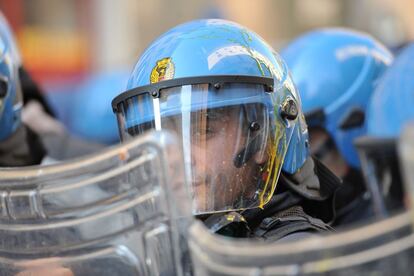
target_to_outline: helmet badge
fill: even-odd
[[[157,61],[156,66],[152,69],[150,77],[150,83],[156,83],[160,81],[172,79],[174,76],[175,71],[175,67],[171,59],[172,58],[164,58]]]

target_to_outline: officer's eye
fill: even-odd
[[[195,137],[197,139],[202,139],[206,140],[210,139],[215,136],[216,132],[217,133],[216,129],[208,125],[205,127],[199,127],[193,128],[193,133],[192,131],[193,137]]]

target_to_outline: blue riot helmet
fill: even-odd
[[[15,55],[13,47],[14,44],[10,43],[9,36],[6,36],[0,29],[0,141],[6,139],[15,132],[20,124],[20,117],[22,105],[22,94],[18,74],[18,69],[20,60],[15,60]],[[4,23],[0,21],[0,26]]]
[[[20,66],[21,66],[22,62],[19,50],[18,49],[13,33],[4,15],[0,11],[0,34],[5,40],[9,47],[12,58],[14,62]]]
[[[112,105],[117,117],[121,139],[127,140],[150,129],[167,129],[178,135],[182,143],[185,165],[192,181],[189,188],[193,198],[193,214],[200,214],[263,207],[272,198],[281,171],[287,174],[294,174],[300,170],[309,156],[307,145],[307,129],[301,109],[301,103],[285,64],[269,45],[255,33],[235,23],[223,20],[212,19],[196,21],[177,26],[161,36],[149,46],[138,61],[128,82],[127,91],[113,99]]]
[[[353,144],[354,139],[364,134],[366,130],[364,119],[366,107],[378,78],[392,61],[392,54],[379,42],[367,34],[345,29],[333,28],[331,29],[322,29],[310,32],[296,39],[283,50],[281,54],[291,71],[293,80],[297,86],[302,99],[303,109],[310,131],[314,129],[319,128],[326,132],[330,138],[326,144],[316,155],[320,157],[327,152],[327,146],[336,148],[344,159],[349,167],[357,169],[360,167],[358,156]],[[311,134],[311,148],[314,142]]]
[[[125,70],[113,70],[106,72],[100,72],[92,75],[78,86],[74,94],[72,90],[73,107],[68,112],[68,126],[71,131],[78,136],[91,141],[95,141],[100,143],[111,144],[119,141],[119,137],[117,133],[117,124],[116,119],[113,115],[110,104],[111,100],[123,90],[127,82],[129,76],[129,72]],[[87,115],[81,110],[86,108],[88,111]]]
[[[400,135],[404,126],[409,122],[414,120],[414,80],[412,77],[414,73],[414,44],[411,44],[404,48],[396,58],[390,68],[385,72],[378,85],[370,101],[368,106],[366,119],[367,123],[367,134],[356,141],[360,153],[363,170],[366,180],[374,197],[377,211],[379,215],[384,215],[391,210],[395,210],[403,207],[403,189],[400,171],[399,160],[397,156],[396,143],[397,139]]]
[[[379,83],[377,88],[368,106],[367,115],[367,135],[379,138],[395,138],[399,137],[404,126],[408,122],[414,120],[414,80],[412,77],[414,73],[414,44],[412,43],[404,48],[394,61],[392,65],[386,72]]]

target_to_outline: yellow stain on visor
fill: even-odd
[[[265,170],[268,173],[266,181],[262,191],[259,196],[259,208],[263,209],[264,205],[268,203],[273,195],[277,184],[277,182],[281,167],[283,165],[284,157],[287,149],[286,140],[286,136],[284,132],[280,126],[275,126],[275,137],[273,142],[269,149],[269,153],[270,157]],[[281,149],[278,147],[281,145]]]

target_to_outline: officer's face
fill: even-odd
[[[246,181],[252,181],[257,173],[258,165],[253,157],[240,167],[236,167],[234,161],[238,153],[246,147],[246,125],[240,125],[246,120],[240,119],[243,114],[240,107],[227,107],[210,110],[199,111],[191,113],[191,146],[189,147],[191,152],[191,161],[193,196],[196,210],[222,210],[237,205],[241,194],[245,195],[254,193],[256,188],[254,184],[250,185],[246,185]],[[249,187],[250,191],[246,191],[246,186]]]
[[[261,130],[250,132],[249,123],[246,117],[246,105],[242,106],[229,106],[217,108],[199,108],[194,111],[176,116],[164,117],[162,123],[163,128],[175,131],[182,140],[185,159],[191,170],[192,182],[193,209],[196,213],[211,212],[222,210],[245,208],[249,206],[254,197],[259,182],[258,178],[262,176],[261,166],[268,157],[264,148],[252,147],[252,141],[260,142]]]

